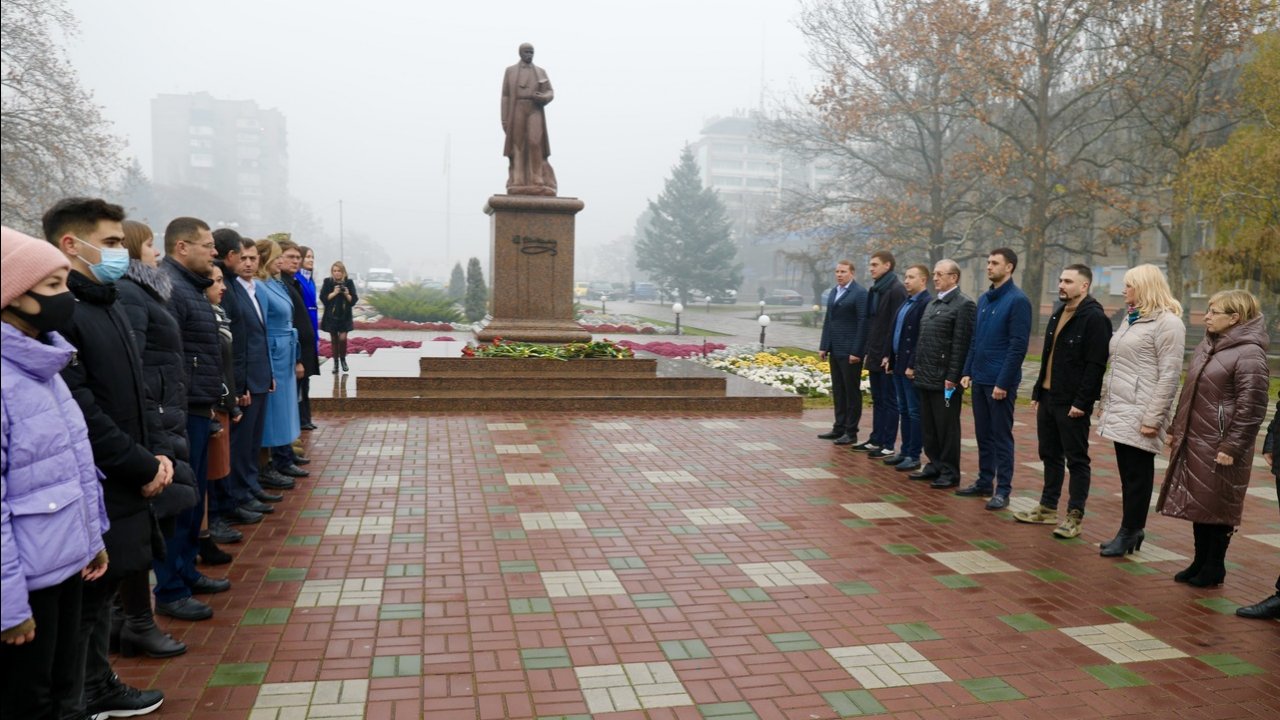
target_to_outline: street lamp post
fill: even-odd
[[[760,300],[758,304],[759,308],[757,317],[763,317],[766,304],[766,300]]]
[[[607,313],[607,302],[608,298],[607,295],[602,294],[600,298],[601,302],[601,309],[602,313]]]
[[[675,333],[677,336],[681,335],[681,315],[684,310],[684,307],[681,303],[677,302],[672,305],[671,309],[675,316]]]
[[[771,321],[768,315],[761,314],[758,318],[758,322],[760,326],[760,349],[763,351],[765,347],[766,337],[766,329]]]

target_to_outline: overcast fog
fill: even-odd
[[[517,46],[525,40],[536,45],[535,63],[547,70],[557,96],[546,112],[559,195],[582,197],[587,209],[578,216],[579,269],[595,247],[631,233],[647,199],[657,196],[684,143],[695,141],[706,119],[756,107],[811,83],[803,39],[793,23],[799,4],[788,0],[650,0],[641,4],[587,1],[442,3],[233,0],[218,3],[145,0],[70,0],[82,30],[67,47],[84,83],[150,177],[150,102],[157,94],[207,91],[218,99],[249,99],[285,114],[288,131],[291,194],[312,205],[332,236],[337,234],[339,198],[344,201],[345,229],[369,234],[389,251],[403,275],[446,277],[452,263],[476,254],[488,265],[488,221],[480,210],[487,196],[504,192],[506,169],[498,107],[503,69],[518,61]],[[451,147],[451,251],[446,259],[446,143]],[[278,228],[244,228],[259,236]]]

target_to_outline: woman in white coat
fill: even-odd
[[[1186,328],[1181,318],[1182,307],[1173,295],[1162,271],[1154,265],[1146,264],[1130,269],[1124,276],[1124,292],[1128,313],[1119,330],[1112,335],[1110,346],[1110,368],[1104,381],[1098,434],[1114,443],[1123,496],[1123,517],[1116,537],[1101,546],[1101,556],[1122,556],[1141,549],[1153,488],[1155,456],[1162,451],[1165,436],[1173,417],[1173,409],[1183,364]]]

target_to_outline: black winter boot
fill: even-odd
[[[1186,583],[1199,574],[1204,563],[1205,555],[1205,534],[1204,530],[1206,526],[1200,523],[1193,523],[1194,545],[1194,557],[1190,565],[1185,569],[1175,574],[1173,579],[1180,583]]]
[[[147,611],[127,616],[119,638],[120,652],[122,656],[128,658],[143,653],[152,658],[166,658],[183,654],[188,650],[185,645],[160,629],[156,624],[152,612]]]
[[[221,565],[230,563],[234,557],[220,549],[210,536],[199,536],[199,548],[198,553],[200,561],[206,565]]]
[[[1207,525],[1205,530],[1207,545],[1204,563],[1199,573],[1195,576],[1188,579],[1188,584],[1197,587],[1203,588],[1221,585],[1225,578],[1225,556],[1229,545],[1232,527],[1224,525]]]

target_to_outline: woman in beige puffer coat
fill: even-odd
[[[1112,335],[1110,346],[1110,367],[1104,380],[1098,434],[1114,443],[1123,496],[1123,517],[1120,530],[1112,540],[1101,545],[1101,556],[1121,556],[1140,548],[1150,505],[1154,480],[1154,459],[1163,447],[1164,436],[1170,422],[1182,368],[1186,330],[1181,318],[1181,306],[1173,296],[1162,272],[1152,264],[1132,268],[1126,273],[1124,291],[1129,313],[1121,328]]]
[[[1244,290],[1228,290],[1213,295],[1205,314],[1206,335],[1195,351],[1167,442],[1170,447],[1170,461],[1157,505],[1157,512],[1193,522],[1196,552],[1191,566],[1175,575],[1175,580],[1204,588],[1222,583],[1225,576],[1225,557],[1232,529],[1240,524],[1254,453],[1255,440],[1267,411],[1269,376],[1266,353],[1269,340],[1257,299]]]

